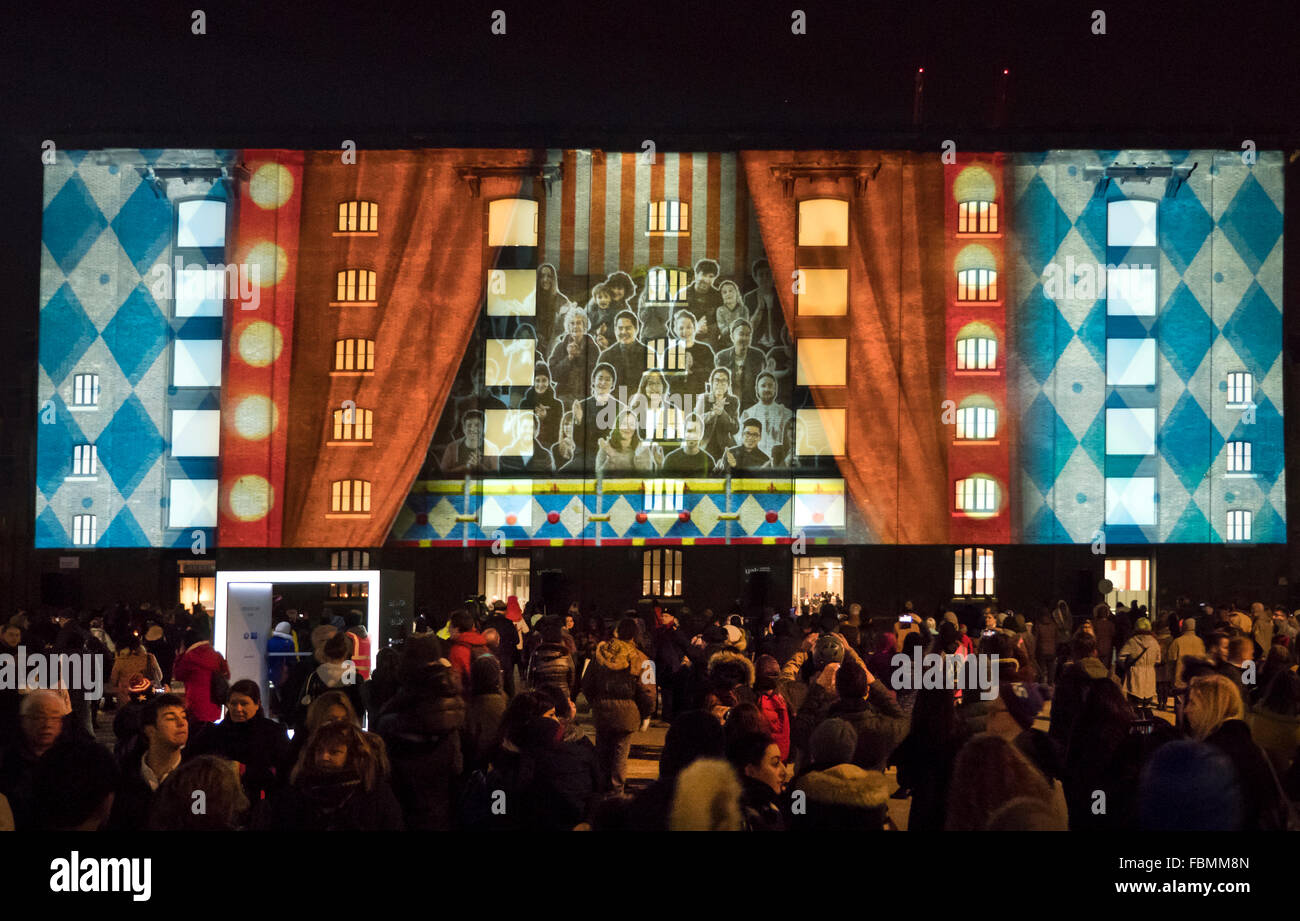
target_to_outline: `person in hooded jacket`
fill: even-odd
[[[541,641],[534,649],[527,670],[527,686],[535,690],[545,686],[552,686],[563,691],[571,699],[576,696],[576,670],[572,655],[563,638],[563,622],[558,616],[548,615],[539,620],[536,632]]]
[[[782,692],[783,680],[780,675],[780,665],[772,655],[759,655],[755,665],[754,691],[755,701],[764,719],[767,729],[781,751],[782,760],[788,762],[791,758],[791,736],[793,713],[788,697]]]
[[[890,757],[897,766],[897,780],[900,788],[909,791],[911,796],[907,826],[908,831],[939,831],[944,828],[951,776],[958,753],[970,735],[966,724],[958,718],[954,691],[950,688],[922,688],[917,694],[908,734]]]
[[[727,714],[733,707],[743,703],[755,703],[755,697],[752,687],[755,675],[753,664],[740,653],[723,648],[709,657],[706,670],[706,691],[703,708],[710,711],[721,722],[726,722]]]
[[[466,717],[466,708],[454,676],[447,666],[436,664],[422,667],[386,706],[378,722],[378,732],[386,745],[393,773],[393,790],[401,805],[407,828],[414,830],[449,830],[452,826],[464,762],[462,738]]]
[[[542,831],[567,831],[589,818],[598,796],[600,777],[595,748],[583,729],[575,721],[576,713],[571,700],[562,690],[554,686],[545,686],[536,692],[559,728],[558,732],[535,751],[536,770],[533,789],[532,828]]]
[[[827,717],[840,717],[850,723],[857,733],[857,749],[853,760],[856,765],[867,770],[883,770],[890,756],[907,732],[907,719],[885,684],[855,662],[850,660],[841,665],[834,675],[834,686],[838,699],[827,711]]]
[[[659,610],[657,616],[658,624],[654,634],[654,646],[657,677],[662,699],[662,717],[670,722],[677,712],[685,708],[685,698],[689,688],[689,674],[691,661],[689,654],[690,642],[677,617],[670,612]]]
[[[625,618],[618,623],[613,638],[597,645],[582,683],[582,690],[591,707],[596,730],[596,749],[603,782],[607,789],[620,794],[624,786],[632,735],[653,712],[656,698],[656,689],[649,661],[633,642],[638,628],[635,619]]]
[[[471,687],[467,710],[465,734],[465,756],[467,771],[485,769],[488,765],[490,756],[498,744],[503,717],[509,700],[502,687],[501,666],[494,657],[480,657],[471,666]]]
[[[381,753],[355,724],[345,721],[324,723],[312,734],[291,774],[290,784],[266,801],[254,819],[254,828],[298,831],[387,831],[403,829],[402,808],[384,774]]]
[[[1151,622],[1143,616],[1134,622],[1134,631],[1120,649],[1119,661],[1130,663],[1123,681],[1123,687],[1134,706],[1153,706],[1157,694],[1156,679],[1156,669],[1161,663],[1160,641],[1153,635]]]
[[[447,657],[460,681],[461,688],[469,688],[471,664],[475,658],[492,654],[482,633],[477,630],[474,615],[465,609],[459,609],[451,613],[448,624],[451,639],[447,647]]]
[[[1109,681],[1109,672],[1097,656],[1096,637],[1081,630],[1073,638],[1070,645],[1071,660],[1060,672],[1060,676],[1053,693],[1048,735],[1063,749],[1068,745],[1074,725],[1090,690],[1096,687],[1098,681]]]
[[[226,659],[211,646],[210,633],[205,623],[200,621],[199,625],[190,628],[186,634],[184,651],[174,662],[174,677],[185,684],[186,709],[192,724],[212,723],[222,717],[222,702],[214,701],[211,693],[213,676],[218,673],[227,679],[231,676]],[[201,726],[191,725],[191,732],[203,730]]]
[[[852,763],[857,747],[857,733],[847,721],[831,717],[816,728],[810,741],[810,763],[806,771],[790,783],[792,799],[802,794],[804,809],[791,811],[788,827],[792,830],[817,831],[880,831],[888,821],[889,784],[883,771],[868,771]]]
[[[355,667],[350,658],[353,649],[349,634],[336,631],[323,645],[320,653],[321,663],[307,679],[300,697],[300,703],[309,705],[312,700],[329,690],[339,690],[346,694],[359,717],[366,712],[362,688],[357,676]]]

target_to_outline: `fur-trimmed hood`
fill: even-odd
[[[595,663],[611,671],[619,671],[632,670],[635,662],[643,657],[635,645],[623,640],[615,638],[600,643],[596,645],[593,655]]]
[[[746,675],[745,682],[746,686],[753,686],[755,679],[755,669],[753,663],[740,653],[727,649],[723,649],[714,653],[708,658],[706,670],[709,679],[713,679],[721,663],[737,664],[744,669]]]
[[[888,781],[881,771],[869,771],[850,763],[843,763],[822,771],[811,771],[795,782],[794,787],[803,790],[809,799],[818,803],[866,809],[877,808],[887,805],[889,794]]]

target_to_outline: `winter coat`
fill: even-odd
[[[730,649],[722,649],[710,655],[707,661],[705,679],[708,688],[703,703],[703,709],[713,712],[720,722],[725,722],[727,711],[741,703],[757,702],[752,690],[755,672],[752,662],[744,656]],[[746,676],[743,683],[739,685],[729,684],[721,678],[718,672],[720,666],[724,668],[729,664],[739,666]]]
[[[569,650],[563,643],[541,643],[534,652],[528,667],[527,682],[530,687],[535,689],[544,686],[552,686],[558,688],[571,698],[575,696],[575,665]]]
[[[388,781],[378,780],[371,791],[364,790],[358,777],[353,772],[343,771],[336,773],[313,774],[300,777],[298,782],[273,797],[255,821],[255,827],[279,830],[302,831],[381,831],[402,830],[403,824],[401,807]]]
[[[1109,667],[1114,647],[1116,632],[1116,625],[1113,619],[1108,617],[1093,620],[1093,626],[1097,647],[1097,655],[1101,662]]]
[[[241,723],[236,723],[228,718],[210,727],[199,736],[187,754],[214,754],[241,764],[241,782],[251,804],[255,805],[288,779],[278,773],[288,754],[290,743],[284,726],[266,717],[259,711],[254,717]]]
[[[1154,699],[1156,695],[1156,666],[1161,662],[1159,642],[1150,632],[1143,632],[1133,636],[1125,643],[1120,652],[1120,660],[1129,657],[1133,663],[1123,681],[1123,688],[1128,694],[1141,699]]]
[[[1253,741],[1249,726],[1241,719],[1229,719],[1206,738],[1206,742],[1217,747],[1227,755],[1236,768],[1243,799],[1244,831],[1266,831],[1283,829],[1285,821],[1285,808],[1264,751]]]
[[[582,691],[591,705],[596,731],[632,732],[637,730],[642,720],[652,714],[656,699],[656,686],[643,679],[651,678],[651,672],[643,667],[647,660],[645,655],[631,643],[617,639],[611,639],[596,646],[582,683]]]
[[[119,650],[113,661],[109,682],[110,686],[122,696],[126,697],[126,687],[134,675],[141,674],[148,678],[155,686],[160,685],[162,681],[161,669],[155,657],[142,647],[136,653],[127,649]]]
[[[174,665],[174,677],[185,684],[186,709],[193,719],[205,722],[214,722],[220,719],[222,714],[222,705],[213,701],[211,697],[211,683],[213,674],[219,672],[229,680],[230,672],[227,662],[206,640],[190,647],[177,658]]]
[[[741,775],[742,788],[741,807],[745,831],[783,831],[786,827],[783,812],[784,799],[766,784],[746,775]]]
[[[882,682],[878,679],[871,684],[867,699],[849,701],[841,700],[831,705],[826,718],[840,717],[853,725],[858,737],[853,763],[867,770],[884,770],[889,757],[908,732],[907,721],[900,707]]]
[[[455,799],[463,770],[462,735],[466,717],[465,704],[459,695],[438,696],[428,693],[415,696],[395,699],[378,723],[378,732],[385,742],[392,767],[394,794],[400,804],[408,828],[414,830],[446,830],[451,828]]]
[[[502,720],[507,704],[506,694],[499,692],[476,695],[470,699],[467,712],[465,732],[466,747],[465,756],[472,767],[480,767],[486,764],[490,755],[497,745]]]
[[[1186,658],[1204,659],[1207,655],[1203,640],[1194,632],[1188,631],[1171,641],[1167,652],[1168,658],[1174,663],[1173,684],[1176,689],[1187,688],[1187,683],[1184,677]]]
[[[812,770],[795,779],[791,785],[792,801],[798,801],[798,792],[803,794],[803,809],[791,809],[790,829],[810,831],[880,831],[888,818],[889,785],[883,772],[865,770],[853,764],[844,763],[822,770]]]
[[[586,819],[600,788],[595,747],[580,727],[570,725],[561,739],[534,752],[535,764],[534,781],[531,792],[531,817],[530,830],[547,831],[567,831]]]
[[[470,670],[473,659],[486,655],[491,655],[484,636],[476,631],[466,631],[458,634],[450,640],[447,656],[461,681],[461,687],[467,689],[471,686],[470,679]]]
[[[1038,656],[1045,658],[1057,655],[1058,638],[1057,625],[1049,619],[1037,622],[1035,626],[1036,648]]]
[[[305,710],[313,700],[330,690],[340,690],[346,694],[360,719],[365,713],[365,707],[358,676],[355,670],[351,670],[351,681],[345,680],[350,671],[344,663],[334,663],[326,662],[318,666],[307,678],[297,703]]]
[[[912,792],[907,827],[909,831],[942,831],[946,825],[947,806],[952,773],[957,755],[969,736],[959,723],[951,739],[925,739],[909,734],[894,752],[892,759],[897,765],[897,779],[899,786]]]
[[[789,761],[790,757],[792,715],[786,699],[777,689],[756,695],[756,702],[763,717],[769,727],[772,739],[779,747],[783,761]]]
[[[1054,690],[1051,707],[1049,735],[1061,746],[1067,745],[1075,722],[1083,708],[1088,693],[1098,682],[1109,680],[1109,670],[1097,657],[1090,656],[1072,663],[1063,670]]]

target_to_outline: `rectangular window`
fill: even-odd
[[[1107,246],[1114,247],[1157,246],[1156,230],[1157,212],[1157,203],[1152,200],[1118,199],[1109,202],[1107,206]]]
[[[844,589],[844,559],[840,556],[823,556],[817,557],[797,556],[794,563],[793,584],[793,604],[798,605],[809,603],[816,597],[826,595],[843,597]]]
[[[671,338],[659,338],[647,341],[647,370],[657,370],[666,372],[687,371],[686,358],[687,353],[685,341]]]
[[[220,410],[173,410],[171,416],[171,454],[175,457],[217,457],[219,453],[220,431]]]
[[[684,509],[684,499],[685,479],[674,479],[656,478],[644,480],[644,510],[648,513],[670,513],[675,515]]]
[[[489,387],[501,387],[506,386],[527,387],[533,383],[536,358],[537,341],[533,339],[506,339],[488,338],[486,344],[484,373],[485,385]]]
[[[538,245],[538,231],[539,209],[538,202],[525,199],[498,199],[489,203],[489,233],[488,245],[492,247],[534,247]]]
[[[970,598],[989,597],[995,594],[994,559],[994,551],[984,548],[959,548],[954,553],[954,596]]]
[[[1232,372],[1227,375],[1227,402],[1229,406],[1246,406],[1253,402],[1253,374],[1246,372]]]
[[[797,409],[797,427],[800,433],[796,448],[799,456],[843,456],[845,452],[846,410],[835,408],[824,409]]]
[[[73,532],[72,536],[74,545],[94,545],[97,540],[97,517],[93,515],[75,515],[73,519]]]
[[[1150,559],[1128,559],[1118,560],[1106,559],[1104,569],[1105,578],[1111,581],[1115,592],[1145,592],[1150,590]]]
[[[218,491],[219,481],[215,479],[193,479],[175,478],[169,482],[168,528],[216,527],[218,515]]]
[[[797,274],[797,315],[802,316],[845,316],[847,312],[848,284],[848,270],[835,268],[800,268]]]
[[[99,399],[99,378],[97,374],[79,374],[74,376],[73,405],[79,407],[97,407]]]
[[[1148,386],[1156,384],[1156,341],[1152,338],[1140,339],[1107,339],[1106,371],[1108,384],[1114,386]]]
[[[372,233],[377,232],[377,203],[366,201],[352,201],[340,203],[339,208],[338,233]]]
[[[1252,458],[1251,443],[1244,441],[1235,441],[1227,443],[1227,472],[1232,473],[1252,473]]]
[[[354,408],[345,408],[333,411],[333,441],[370,441],[372,437],[372,411],[368,409]]]
[[[959,202],[958,227],[957,232],[961,234],[996,234],[998,230],[998,206],[996,202],[984,201]]]
[[[93,476],[97,474],[97,446],[87,444],[74,445],[73,476]]]
[[[1107,455],[1151,455],[1155,454],[1156,434],[1156,410],[1152,408],[1107,408],[1105,421],[1106,451]]]
[[[1229,510],[1227,516],[1227,540],[1234,542],[1252,540],[1252,525],[1253,513],[1247,510]]]
[[[1153,268],[1120,265],[1107,268],[1106,279],[1107,314],[1111,316],[1155,316],[1157,311],[1157,271]]]
[[[799,246],[829,246],[842,247],[848,245],[848,202],[840,199],[809,199],[799,202],[797,238]]]
[[[370,481],[354,479],[350,480],[333,481],[332,486],[332,497],[331,508],[334,513],[370,513],[371,487]]]
[[[219,248],[225,246],[227,204],[219,199],[191,199],[177,202],[177,223],[176,246],[182,248]]]
[[[356,269],[348,269],[338,272],[337,279],[336,302],[343,303],[364,303],[376,301],[376,273],[370,270]]]
[[[1155,477],[1106,477],[1105,481],[1106,525],[1117,525],[1153,526],[1157,523],[1156,482]]]
[[[675,200],[648,202],[648,211],[647,234],[678,235],[689,235],[689,203]]]
[[[962,301],[998,301],[997,274],[995,269],[966,269],[958,272],[957,300]]]
[[[675,269],[655,268],[647,275],[646,297],[649,302],[659,304],[672,304],[682,299],[682,295],[688,285],[687,272],[681,269]]]
[[[797,355],[796,384],[800,386],[845,386],[847,382],[847,339],[838,339],[799,338],[796,343]]]
[[[643,566],[642,595],[647,597],[680,598],[682,593],[682,572],[681,551],[673,549],[653,549],[643,551]]]
[[[330,568],[334,570],[345,569],[357,570],[370,568],[370,552],[363,550],[344,550],[331,552],[331,563]]]
[[[997,366],[997,341],[989,338],[969,338],[960,340],[956,343],[957,351],[957,370],[995,370]]]
[[[176,339],[173,366],[173,387],[220,387],[221,381],[222,339]]]
[[[374,340],[366,339],[342,339],[336,341],[335,357],[333,370],[340,372],[372,372],[374,368]]]
[[[956,440],[988,440],[996,437],[997,427],[997,409],[977,406],[971,407],[959,408],[956,413]]]

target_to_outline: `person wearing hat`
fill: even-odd
[[[280,691],[296,659],[298,650],[296,639],[290,621],[282,621],[275,625],[273,632],[267,643],[267,670],[268,684],[271,690],[273,707],[277,714],[281,711],[283,703],[280,698]]]
[[[791,813],[790,830],[824,830],[876,831],[883,829],[888,820],[889,786],[883,771],[867,770],[853,763],[858,741],[857,733],[852,724],[842,718],[829,718],[816,728],[810,739],[809,765],[806,771],[791,782],[792,797],[798,797],[801,792],[805,808]]]
[[[1153,634],[1150,620],[1141,616],[1134,624],[1134,633],[1120,649],[1117,670],[1124,672],[1121,684],[1133,705],[1148,707],[1153,705],[1156,695],[1156,666],[1161,663],[1159,642]]]
[[[782,761],[790,761],[791,725],[791,707],[781,688],[780,665],[772,655],[759,655],[755,663],[756,676],[754,682],[755,702],[767,725],[773,740],[781,750]]]
[[[1050,785],[1056,780],[1064,776],[1064,758],[1061,748],[1049,734],[1033,727],[1047,700],[1039,684],[1031,681],[1009,681],[999,683],[999,691],[988,716],[987,731],[1003,738],[1015,746],[1017,750],[1039,769]]]
[[[109,679],[109,686],[123,705],[131,699],[129,687],[137,676],[142,676],[152,685],[161,685],[163,676],[160,666],[153,654],[148,652],[138,631],[133,631],[124,637],[115,657]]]

